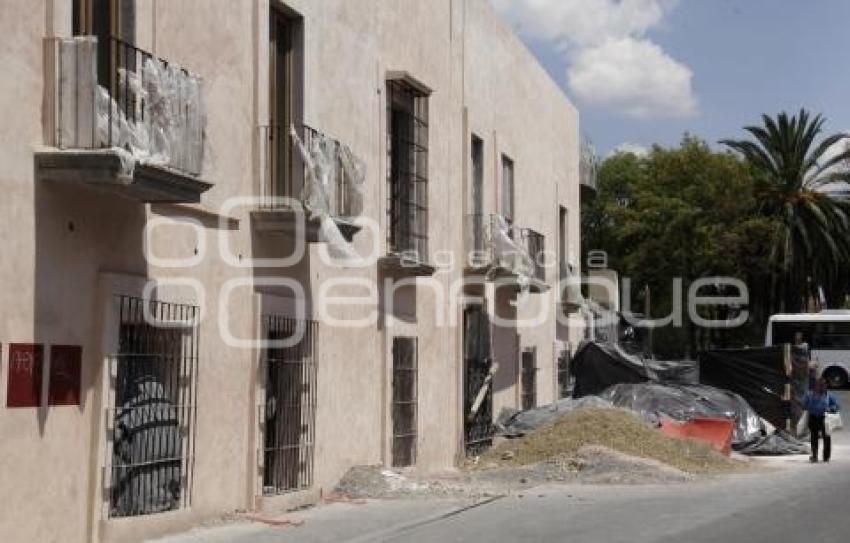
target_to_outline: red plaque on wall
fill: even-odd
[[[62,345],[52,345],[50,349],[49,383],[48,388],[48,405],[80,405],[82,347],[78,346]]]
[[[9,360],[7,398],[7,407],[11,408],[28,407],[38,407],[40,404],[43,356],[43,344],[9,344]]]

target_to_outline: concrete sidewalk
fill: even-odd
[[[393,500],[364,500],[353,503],[333,503],[287,513],[271,513],[250,515],[270,522],[257,521],[246,518],[217,526],[197,528],[191,531],[150,541],[158,543],[229,543],[235,541],[249,543],[282,542],[295,541],[309,543],[344,541],[359,542],[388,540],[405,531],[431,523],[441,521],[479,506],[491,503],[495,498],[484,499],[479,501],[429,498],[425,499]],[[272,523],[290,520],[293,524],[272,525]]]

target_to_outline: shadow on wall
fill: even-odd
[[[378,329],[382,330],[391,325],[387,322],[390,318],[400,323],[413,324],[418,323],[417,310],[418,289],[415,282],[410,283],[410,277],[397,276],[380,270],[378,277]],[[391,287],[387,288],[388,280]],[[395,284],[396,280],[400,284]]]
[[[498,317],[505,323],[515,323],[511,325],[499,326],[499,323],[494,322],[492,328],[492,357],[497,366],[496,370],[493,376],[493,389],[495,393],[506,390],[514,390],[517,386],[519,371],[519,336],[515,322],[517,317],[516,307],[510,303],[515,299],[515,294],[511,288],[496,289],[495,300],[495,310]]]
[[[270,267],[256,266],[252,268],[253,277],[257,284],[257,291],[283,298],[292,299],[297,303],[303,302],[304,315],[286,315],[290,317],[310,320],[314,318],[311,301],[312,281],[312,272],[309,243],[303,246],[304,256],[289,267]],[[277,259],[284,260],[294,253],[298,248],[293,235],[288,233],[278,233],[260,232],[252,224],[251,229],[251,254],[247,255],[239,254],[238,258],[243,261],[247,258],[262,259]],[[289,286],[272,284],[281,278],[294,281],[301,286],[303,297],[299,296]]]
[[[35,245],[34,312],[33,330],[35,343],[45,345],[45,375],[41,406],[37,410],[40,435],[44,435],[49,414],[53,409],[69,409],[69,405],[47,405],[51,403],[73,403],[75,362],[49,365],[50,346],[78,346],[82,347],[79,374],[78,410],[85,413],[99,383],[104,361],[100,356],[102,340],[99,336],[104,308],[98,307],[97,297],[99,273],[108,271],[146,277],[149,270],[143,253],[145,206],[137,202],[89,189],[55,183],[36,182],[34,188]]]

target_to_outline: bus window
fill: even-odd
[[[771,339],[772,345],[778,345],[786,343],[793,344],[795,335],[798,331],[803,334],[803,341],[811,345],[812,337],[812,323],[806,322],[772,322],[772,337]]]
[[[846,322],[824,322],[817,324],[814,330],[811,348],[817,350],[850,350],[850,323]]]

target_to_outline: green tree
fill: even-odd
[[[722,275],[739,278],[751,286],[751,296],[765,296],[770,270],[770,256],[766,241],[775,235],[778,226],[772,219],[756,214],[757,203],[754,197],[754,180],[746,164],[731,154],[713,152],[704,141],[686,135],[678,148],[668,149],[655,146],[645,158],[625,152],[612,156],[599,166],[597,198],[585,204],[582,214],[584,250],[605,250],[609,257],[609,266],[631,279],[634,298],[648,285],[651,293],[651,317],[663,317],[671,312],[673,279],[682,278],[684,292],[696,278]],[[710,344],[751,343],[763,335],[755,320],[746,329],[720,332],[695,329],[685,315],[683,327],[667,327],[653,332],[653,351],[659,356],[678,357],[691,355]],[[639,310],[643,307],[640,299],[633,301],[633,309]],[[764,313],[756,310],[756,318]]]
[[[820,139],[825,119],[819,115],[812,117],[802,108],[796,116],[782,112],[775,119],[763,114],[761,126],[748,126],[744,128],[755,140],[722,140],[723,144],[736,151],[751,165],[756,181],[754,193],[761,216],[776,220],[780,226],[770,241],[771,255],[775,273],[771,276],[772,292],[777,294],[771,301],[771,307],[781,311],[797,312],[803,309],[803,302],[817,285],[827,287],[830,299],[842,298],[846,288],[845,276],[850,248],[850,203],[822,190],[829,183],[850,181],[850,172],[841,167],[850,157],[850,149],[830,155],[831,149],[850,138],[848,134],[838,133]]]

